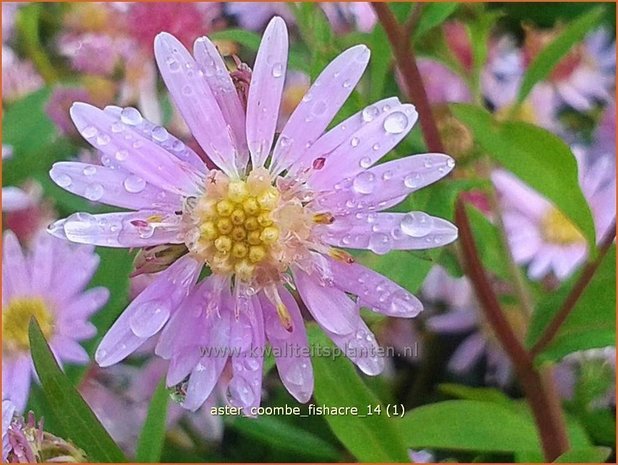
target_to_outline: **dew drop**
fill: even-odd
[[[375,179],[375,175],[370,172],[362,172],[355,177],[353,183],[353,190],[361,194],[369,194],[374,191]]]
[[[164,128],[160,126],[155,126],[151,132],[152,139],[158,142],[163,142],[167,140],[169,136],[168,131]]]
[[[433,225],[433,219],[428,215],[421,212],[407,213],[403,218],[400,225],[403,232],[412,237],[422,237],[426,236],[431,232]]]
[[[121,161],[119,162],[126,160],[128,156],[128,151],[124,150],[120,150],[115,153],[115,156],[116,160]]]
[[[177,60],[172,57],[170,57],[167,59],[167,63],[168,69],[172,72],[177,72],[181,69],[180,65]]]
[[[345,80],[342,85],[345,89],[350,88],[352,84],[350,80]]]
[[[408,118],[403,112],[397,111],[387,116],[384,121],[384,128],[387,133],[392,134],[399,134],[405,131],[408,124]]]
[[[192,86],[186,85],[182,87],[182,93],[187,96],[192,94],[193,92]]]
[[[58,186],[65,188],[68,187],[72,184],[72,179],[69,175],[65,174],[60,174],[54,180]]]
[[[108,145],[111,140],[110,136],[106,134],[100,134],[97,138],[96,140],[96,144],[99,146],[103,146]]]
[[[387,181],[391,179],[393,175],[392,171],[388,170],[389,171],[385,171],[382,175],[382,179],[385,181]]]
[[[370,235],[369,244],[369,249],[377,254],[382,255],[390,251],[392,247],[392,242],[390,238],[386,234],[382,233],[374,233]]]
[[[362,118],[364,122],[369,122],[376,118],[379,115],[380,111],[376,106],[372,105],[367,107],[362,111]]]
[[[123,131],[125,127],[121,122],[117,121],[111,125],[111,132],[114,133],[119,133]]]
[[[97,201],[102,198],[104,193],[104,189],[102,185],[97,183],[95,183],[87,186],[84,192],[84,196],[91,201]]]
[[[353,137],[350,142],[351,146],[353,147],[357,147],[359,145],[360,141],[358,137]]]
[[[134,175],[130,175],[124,180],[123,185],[127,192],[132,193],[137,193],[141,192],[145,189],[146,185],[146,181],[142,178],[138,176]]]
[[[449,158],[446,163],[449,168],[453,168],[455,165],[455,161],[451,158]]]
[[[82,131],[82,135],[86,138],[90,138],[94,137],[98,134],[98,130],[93,126],[86,126]]]
[[[372,162],[370,158],[369,157],[365,157],[360,160],[359,164],[361,168],[368,168],[371,166]]]
[[[326,111],[328,107],[326,102],[322,100],[321,100],[314,103],[312,109],[312,114],[315,116],[319,116],[323,115]]]
[[[127,107],[122,110],[120,116],[122,122],[128,125],[133,125],[133,126],[137,125],[141,123],[143,119],[139,111],[132,107]]]
[[[85,176],[92,176],[96,174],[97,170],[95,166],[88,166],[84,168],[82,172]]]
[[[283,66],[281,63],[277,63],[273,65],[272,70],[272,76],[276,78],[278,78],[282,76],[283,74]]]
[[[414,175],[409,175],[404,178],[404,182],[405,186],[411,189],[417,188],[420,184],[421,177],[418,173]]]

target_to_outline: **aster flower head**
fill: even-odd
[[[11,400],[20,413],[26,406],[31,380],[34,375],[28,336],[28,328],[31,318],[35,317],[58,361],[82,364],[87,363],[90,358],[78,342],[95,336],[96,331],[94,325],[87,321],[89,316],[101,308],[108,299],[108,290],[101,287],[83,290],[98,267],[99,259],[90,246],[77,246],[50,236],[43,231],[34,238],[30,252],[24,252],[14,234],[8,230],[3,237],[3,295],[2,309],[3,363],[2,368],[3,398]]]
[[[298,105],[275,142],[275,134],[287,64],[288,39],[284,20],[275,17],[266,29],[253,67],[245,109],[223,60],[210,40],[204,37],[194,43],[194,58],[175,37],[162,32],[155,40],[155,54],[163,79],[194,137],[218,168],[209,171],[198,155],[164,129],[147,121],[133,108],[108,107],[103,110],[77,103],[70,112],[80,133],[103,153],[102,166],[60,162],[51,169],[51,177],[65,189],[94,200],[134,210],[130,212],[93,215],[78,213],[51,226],[50,232],[73,241],[115,247],[138,248],[161,247],[149,260],[165,258],[155,280],[129,306],[106,335],[96,353],[97,362],[104,367],[120,361],[159,332],[156,354],[170,361],[167,385],[186,383],[185,407],[196,410],[209,396],[223,372],[231,404],[247,408],[260,404],[263,352],[267,340],[277,350],[276,363],[284,385],[299,401],[306,402],[312,393],[313,380],[305,330],[299,306],[289,289],[295,289],[315,320],[338,346],[356,348],[347,355],[367,374],[378,374],[384,363],[375,353],[377,342],[359,315],[361,305],[391,316],[413,317],[422,309],[420,301],[396,284],[355,262],[341,247],[370,250],[382,254],[394,249],[422,249],[444,245],[456,239],[457,230],[450,222],[420,212],[400,213],[383,212],[414,191],[446,175],[455,163],[444,154],[425,154],[376,165],[377,161],[404,138],[418,118],[413,106],[391,98],[373,104],[325,133],[327,127],[360,79],[369,59],[369,49],[362,45],[349,48],[327,66]],[[213,274],[197,283],[200,272],[206,266]],[[300,352],[289,352],[289,346],[301,348]],[[169,244],[173,259],[164,252]]]
[[[588,256],[588,248],[585,238],[576,226],[548,200],[509,173],[499,170],[492,173],[492,180],[498,191],[504,211],[504,220],[509,242],[515,261],[520,264],[528,266],[528,275],[533,279],[540,279],[552,273],[559,280],[567,279]],[[615,192],[616,186],[614,171],[615,161],[614,157],[606,156],[591,161],[581,147],[573,147],[579,167],[579,184],[589,204],[594,220],[597,240],[601,240],[611,226],[616,210]]]

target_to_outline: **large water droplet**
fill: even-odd
[[[158,142],[163,142],[167,140],[169,136],[168,131],[164,128],[160,126],[157,126],[152,129],[151,133],[152,139]]]
[[[423,237],[431,232],[433,225],[433,221],[430,216],[422,212],[407,213],[403,218],[400,225],[403,232],[412,237]]]
[[[141,123],[143,119],[139,111],[132,107],[126,107],[121,112],[121,121],[128,125],[137,125]]]
[[[142,178],[138,176],[134,175],[130,175],[124,180],[123,185],[127,192],[132,193],[137,193],[141,192],[145,189],[146,185],[146,181]]]
[[[169,317],[170,311],[168,304],[160,300],[153,300],[139,304],[130,320],[130,327],[132,332],[139,337],[149,337],[157,333],[163,326]]]
[[[374,191],[375,179],[375,175],[370,172],[362,172],[354,178],[353,185],[353,189],[357,192],[363,194],[369,194]]]
[[[272,70],[272,76],[276,78],[278,78],[282,76],[283,74],[283,66],[281,63],[277,63],[273,65]]]
[[[89,200],[94,201],[98,201],[103,197],[104,193],[104,187],[100,184],[94,183],[87,186],[84,192],[84,196]]]
[[[408,124],[408,118],[403,112],[395,111],[387,116],[384,121],[384,128],[387,133],[392,134],[399,134],[403,132],[406,128]]]
[[[375,253],[380,255],[384,254],[388,252],[392,249],[392,242],[389,236],[383,233],[374,233],[370,235],[369,244],[369,249]]]

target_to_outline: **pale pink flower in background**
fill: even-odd
[[[528,275],[533,279],[540,279],[551,273],[561,281],[569,276],[581,265],[588,255],[587,243],[580,231],[555,207],[549,201],[520,181],[514,175],[497,169],[492,175],[492,179],[499,193],[504,214],[504,220],[509,242],[514,258],[518,264],[528,265]],[[594,220],[597,240],[601,239],[611,225],[616,212],[615,190],[616,184],[614,169],[615,160],[610,157],[605,157],[590,161],[581,150],[574,148],[579,168],[579,183],[584,195],[588,201]]]
[[[139,248],[170,244],[186,248],[185,254],[156,275],[155,280],[132,302],[103,339],[94,357],[102,367],[116,364],[160,332],[155,352],[170,363],[166,384],[175,386],[189,376],[184,406],[194,411],[207,400],[227,364],[230,377],[226,384],[231,404],[248,409],[260,404],[264,347],[267,341],[280,352],[276,362],[283,384],[300,402],[306,402],[313,392],[313,378],[303,318],[288,285],[296,289],[312,316],[336,344],[367,374],[378,375],[383,366],[374,336],[358,314],[361,306],[392,316],[414,317],[423,309],[419,301],[400,286],[356,262],[339,247],[366,249],[382,254],[394,249],[423,249],[446,245],[457,238],[457,228],[448,222],[421,212],[399,213],[380,212],[402,201],[408,194],[445,176],[455,165],[451,158],[442,154],[422,154],[382,164],[375,164],[407,135],[418,117],[413,106],[391,98],[373,104],[325,133],[326,128],[356,86],[369,60],[369,49],[362,45],[349,48],[326,67],[292,114],[272,148],[286,72],[288,45],[286,25],[281,18],[273,19],[265,31],[252,74],[245,111],[221,56],[208,38],[198,39],[194,45],[194,59],[174,36],[162,32],[155,41],[155,56],[165,83],[191,131],[218,169],[209,170],[195,153],[164,129],[145,120],[135,108],[108,107],[102,110],[78,102],[70,111],[80,133],[102,153],[102,166],[73,163],[56,163],[49,174],[61,187],[90,199],[135,211],[97,215],[77,213],[50,226],[52,234],[72,241],[112,247]],[[201,271],[207,265],[213,274],[197,283]]]
[[[3,238],[2,282],[3,288],[2,297],[3,353],[2,376],[3,399],[11,400],[20,413],[25,408],[34,371],[29,347],[28,328],[31,317],[36,318],[58,361],[62,363],[86,364],[89,360],[88,355],[78,342],[93,337],[97,330],[87,319],[104,305],[108,298],[109,293],[107,289],[100,287],[84,290],[98,266],[99,259],[90,246],[77,246],[50,236],[44,230],[34,239],[29,252],[24,252],[12,231],[5,231]]]
[[[440,62],[429,59],[423,58],[418,60],[418,65],[428,97],[431,103],[470,102],[471,96],[467,83],[456,73]],[[401,80],[400,73],[398,70],[396,79]]]
[[[3,102],[11,102],[24,97],[40,89],[44,84],[43,80],[30,61],[19,58],[12,49],[3,44],[2,51],[2,96]]]

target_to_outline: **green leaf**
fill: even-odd
[[[566,54],[570,51],[572,47],[583,40],[587,32],[598,25],[600,20],[606,12],[605,8],[601,7],[592,10],[580,16],[570,24],[566,28],[559,36],[542,50],[539,53],[530,64],[523,78],[517,97],[517,103],[520,104],[524,101],[536,83],[545,79]]]
[[[156,463],[160,461],[165,439],[168,401],[169,401],[169,394],[165,384],[165,380],[161,380],[152,397],[146,418],[137,443],[136,461],[142,463]]]
[[[93,412],[61,370],[51,351],[37,322],[33,318],[29,326],[29,333],[30,345],[35,368],[45,393],[48,404],[54,415],[60,422],[70,441],[85,452],[91,462],[126,462],[126,458],[101,424]]]
[[[466,209],[477,246],[481,260],[485,268],[493,273],[497,276],[503,279],[509,279],[508,265],[506,262],[498,230],[484,214],[476,208],[467,204]]]
[[[539,356],[539,361],[550,360],[557,360],[572,352],[588,349],[615,345],[616,309],[616,249],[614,244],[604,258],[591,281],[586,288],[574,308],[561,327],[559,332],[551,343]],[[527,336],[527,345],[531,347],[535,344],[563,303],[578,279],[579,273],[565,282],[557,291],[547,294],[536,306],[529,328]]]
[[[333,353],[334,346],[322,332],[313,327],[310,336],[314,352],[322,354],[313,358],[315,382],[315,397],[319,405],[343,407],[357,407],[360,414],[366,414],[368,406],[375,407],[381,404],[377,398],[362,381],[352,363],[343,356],[329,357],[326,352]],[[394,420],[386,416],[385,407],[382,405],[382,413],[363,417],[348,415],[326,415],[325,418],[335,435],[358,460],[364,462],[408,462],[407,450],[397,429]]]
[[[590,447],[592,448],[580,449],[573,449],[563,454],[554,461],[556,463],[603,463],[610,457],[612,450],[607,447]]]
[[[246,47],[252,51],[257,51],[261,41],[260,35],[254,32],[243,29],[231,28],[221,31],[219,31],[209,34],[209,38],[213,41],[230,41],[235,42]]]
[[[240,417],[234,420],[233,428],[250,438],[270,445],[274,448],[290,453],[325,462],[331,462],[340,460],[340,454],[335,447],[323,439],[294,425],[272,416],[262,416],[256,419],[252,419]]]
[[[438,385],[438,389],[442,392],[453,397],[460,399],[495,403],[509,409],[514,409],[515,407],[513,401],[501,391],[495,388],[475,388],[463,385],[446,383]]]
[[[588,203],[579,186],[577,162],[568,145],[555,135],[544,129],[527,123],[517,121],[501,122],[495,121],[487,111],[471,105],[453,103],[450,107],[455,116],[472,130],[476,142],[492,157],[505,168],[553,203],[582,233],[593,251],[595,247],[595,231],[593,219]]]
[[[420,18],[413,35],[414,39],[417,40],[430,30],[442,24],[455,12],[459,5],[457,2],[441,2],[439,3],[426,3],[422,4],[423,10]]]
[[[383,53],[384,50],[388,50],[389,46],[386,34],[383,28],[376,27],[369,36],[369,45],[371,52],[371,59],[369,63],[370,86],[369,101],[373,102],[382,98],[387,75],[391,69],[391,65],[392,57],[390,53]]]
[[[423,406],[407,412],[399,422],[400,429],[404,436],[408,448],[423,448],[481,452],[511,453],[524,450],[538,450],[540,446],[535,426],[532,421],[510,409],[496,403],[473,400],[452,400]]]

